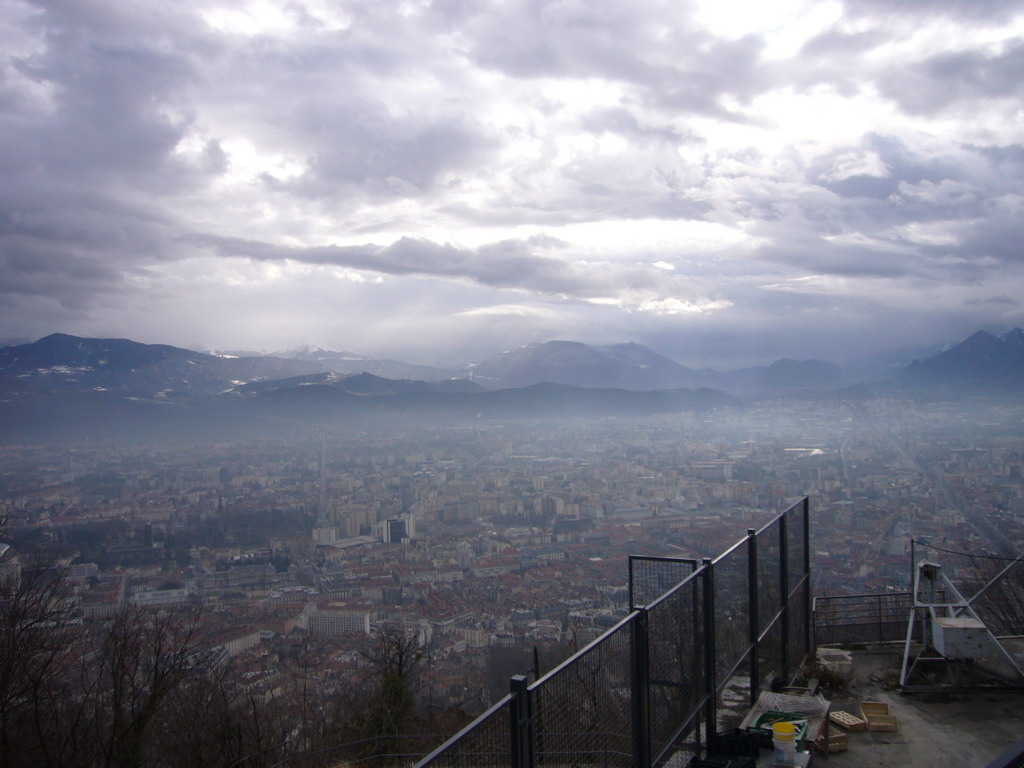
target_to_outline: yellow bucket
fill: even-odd
[[[793,723],[786,721],[781,721],[773,724],[773,738],[782,741],[795,741],[796,737],[796,728]]]
[[[773,745],[775,752],[775,765],[794,765],[796,749],[796,727],[792,722],[781,721],[773,724]]]

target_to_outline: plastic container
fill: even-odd
[[[796,728],[792,722],[782,721],[773,724],[773,744],[775,751],[775,765],[796,765]]]
[[[772,740],[773,732],[772,726],[777,722],[784,721],[788,721],[793,723],[796,729],[796,740],[799,742],[805,737],[807,725],[807,716],[778,710],[768,710],[760,715],[755,722],[753,728],[763,732],[767,736],[768,740]]]

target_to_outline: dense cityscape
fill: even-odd
[[[1024,447],[1020,427],[1023,411],[1016,405],[919,404],[894,398],[863,401],[771,402],[740,409],[643,419],[404,425],[352,433],[327,425],[302,439],[149,446],[4,447],[0,474],[10,550],[5,572],[55,561],[62,566],[82,633],[129,605],[173,610],[199,606],[203,663],[224,672],[226,684],[266,701],[295,702],[299,691],[322,701],[365,672],[380,631],[399,631],[421,655],[416,694],[422,705],[459,717],[478,713],[506,691],[509,674],[547,669],[627,614],[627,555],[706,556],[716,554],[800,495],[811,497],[814,593],[821,595],[907,589],[910,540],[958,552],[1006,554],[1024,541]]]

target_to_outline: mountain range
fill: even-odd
[[[872,389],[959,394],[978,392],[1018,393],[1024,385],[1024,331],[1018,328],[1000,337],[981,330],[949,349],[906,366],[889,381],[862,383],[835,364],[817,360],[779,360],[767,366],[723,373],[708,369],[691,369],[636,343],[598,346],[563,340],[528,345],[456,370],[414,365],[310,346],[273,355],[208,354],[166,345],[151,345],[125,339],[91,339],[57,333],[27,344],[0,348],[0,424],[5,440],[31,439],[58,434],[77,437],[101,434],[212,433],[257,430],[270,425],[308,424],[327,419],[411,414],[491,418],[569,415],[639,415],[737,405],[745,398],[830,397],[845,399],[868,396]]]
[[[1024,331],[1016,327],[1001,338],[985,331],[977,331],[957,346],[921,361],[915,361],[900,373],[898,381],[907,386],[961,390],[1002,391],[1020,390],[1024,385]]]
[[[434,366],[413,364],[389,359],[378,359],[343,350],[335,350],[313,345],[304,345],[300,347],[260,356],[295,360],[317,364],[324,370],[342,374],[370,373],[383,378],[437,381],[457,376],[457,371]]]

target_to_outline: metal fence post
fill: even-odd
[[[910,541],[910,566],[911,566],[908,580],[908,584],[910,591],[913,591],[914,585],[914,577],[916,565],[915,560],[915,541],[912,534]]]
[[[632,752],[636,768],[649,768],[651,763],[650,680],[649,627],[648,613],[645,608],[638,610],[631,627],[632,687]]]
[[[803,497],[803,529],[804,555],[803,559],[804,573],[804,583],[805,639],[805,654],[810,657],[814,649],[812,634],[813,608],[813,599],[811,585],[811,554],[810,531],[810,506],[809,497]]]
[[[818,640],[818,621],[817,612],[818,598],[814,597],[812,600],[812,606],[809,621],[812,628],[812,648],[816,649],[819,643]]]
[[[634,555],[628,555],[628,600],[629,610],[631,611],[635,610],[634,597]]]
[[[789,602],[788,585],[788,556],[787,523],[788,514],[783,514],[779,519],[779,544],[781,611],[781,677],[785,686],[789,684],[789,667],[790,619],[788,607]]]
[[[707,701],[705,707],[705,725],[708,753],[716,752],[718,746],[717,731],[717,712],[716,691],[717,685],[715,663],[716,655],[714,583],[712,559],[706,557],[703,561],[704,642],[704,656],[706,691]]]
[[[525,675],[515,675],[510,678],[510,692],[512,696],[509,705],[511,744],[511,768],[532,768],[534,761],[532,746],[532,717],[527,679]]]
[[[883,606],[882,604],[883,596],[879,596],[877,603],[878,636],[878,642],[884,642],[883,617]]]
[[[751,650],[750,663],[750,682],[749,687],[750,707],[754,706],[758,697],[759,689],[759,683],[758,640],[759,630],[757,570],[757,542],[755,529],[749,528],[747,532],[748,574],[748,644]]]

